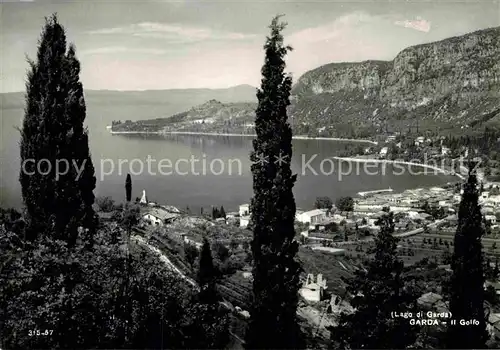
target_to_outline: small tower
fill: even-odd
[[[146,192],[144,189],[143,192],[141,199],[140,200],[141,205],[142,204],[146,204],[148,203],[147,199]]]

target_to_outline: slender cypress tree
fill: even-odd
[[[216,289],[216,284],[217,272],[213,263],[210,245],[208,239],[204,238],[203,246],[200,253],[199,268],[197,275],[197,281],[200,287],[200,291],[195,302],[193,304],[191,311],[195,321],[185,331],[184,336],[188,339],[183,348],[194,349],[220,349],[226,346],[229,341],[229,318],[226,310],[220,307],[219,302],[220,298]]]
[[[27,239],[33,240],[42,235],[64,240],[71,244],[75,242],[79,226],[86,228],[92,234],[96,225],[96,216],[92,208],[96,180],[88,145],[88,136],[83,124],[86,112],[82,85],[79,80],[80,65],[75,55],[74,45],[67,48],[64,28],[58,23],[56,14],[47,19],[40,39],[36,61],[29,61],[30,68],[26,85],[26,104],[20,143],[21,163],[20,181],[23,199],[26,206],[28,226],[26,231]]]
[[[270,25],[271,33],[264,46],[265,54],[265,62],[262,68],[261,88],[257,92],[258,104],[255,123],[257,136],[253,143],[253,150],[251,154],[254,196],[251,203],[251,218],[253,233],[252,249],[253,259],[253,302],[250,311],[251,317],[245,340],[247,349],[265,349],[302,348],[304,345],[296,315],[298,301],[299,277],[302,267],[295,257],[298,250],[298,242],[294,241],[294,222],[296,207],[292,190],[297,176],[292,174],[290,165],[292,154],[292,131],[287,119],[287,107],[290,103],[289,99],[292,82],[291,77],[284,74],[285,64],[284,57],[291,48],[283,45],[283,37],[281,33],[287,24],[280,22],[277,15]]]
[[[349,281],[347,289],[352,296],[351,305],[357,310],[351,314],[342,314],[338,323],[338,327],[332,328],[331,333],[332,344],[336,348],[359,349],[403,349],[414,343],[416,339],[416,329],[410,325],[407,319],[392,317],[391,312],[415,312],[417,295],[404,280],[402,275],[404,265],[397,255],[397,238],[393,236],[394,230],[393,213],[386,213],[377,223],[381,228],[380,232],[375,238],[375,248],[369,252],[374,254],[374,258],[366,263],[365,269],[356,271],[354,278]]]
[[[450,283],[450,310],[453,317],[457,322],[456,326],[450,325],[448,332],[448,347],[459,349],[485,348],[487,337],[484,306],[484,288],[483,257],[481,239],[484,233],[484,229],[480,207],[478,203],[478,188],[477,179],[471,162],[468,180],[464,185],[464,189],[458,212],[458,225],[454,240],[454,251],[451,266],[453,271]],[[467,320],[477,320],[480,325],[459,326],[460,319]]]
[[[132,189],[132,183],[130,174],[127,174],[125,187],[126,191],[126,201],[129,202],[131,201]]]
[[[80,63],[76,57],[76,50],[74,45],[70,44],[66,58],[68,77],[68,95],[66,99],[66,119],[68,120],[67,143],[68,150],[71,150],[71,162],[81,173],[72,172],[67,179],[68,183],[76,182],[77,186],[75,193],[78,199],[74,199],[79,205],[79,210],[75,210],[74,215],[76,215],[77,224],[89,230],[89,236],[85,238],[91,243],[97,226],[97,216],[94,211],[92,206],[95,200],[94,191],[96,183],[95,171],[90,153],[88,133],[87,128],[83,126],[86,115],[86,108],[83,90],[83,86],[79,79],[80,69]]]
[[[200,254],[199,267],[197,277],[198,283],[200,287],[200,293],[199,298],[202,303],[215,303],[217,300],[217,296],[215,284],[216,282],[216,270],[213,262],[210,245],[206,237],[204,240]]]

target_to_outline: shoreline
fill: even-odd
[[[382,159],[368,158],[339,157],[333,157],[333,159],[344,161],[352,162],[365,163],[374,163],[393,164],[397,164],[413,166],[421,167],[425,169],[431,169],[436,171],[442,174],[449,175],[457,176],[459,179],[464,180],[465,176],[456,172],[444,169],[439,167],[426,164],[410,162],[403,161]]]
[[[169,134],[174,135],[188,135],[211,136],[246,137],[256,137],[256,134],[245,134],[223,133],[196,132],[182,131],[155,132],[143,131],[114,131],[110,130],[111,135],[130,134],[138,134],[165,135]],[[375,145],[379,144],[375,141],[363,139],[338,138],[328,137],[311,137],[298,135],[296,136],[292,136],[292,139],[307,140],[315,140],[338,141],[348,142],[369,143]]]

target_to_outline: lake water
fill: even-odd
[[[90,134],[91,151],[98,181],[96,191],[96,196],[111,196],[119,203],[125,199],[124,185],[127,172],[132,169],[133,198],[141,196],[143,189],[147,192],[148,200],[181,208],[189,207],[195,211],[202,206],[208,208],[213,205],[223,205],[227,211],[237,210],[238,205],[249,202],[252,195],[252,183],[249,156],[252,146],[251,137],[198,136],[173,135],[164,137],[156,135],[111,135],[105,128],[114,119],[134,119],[158,116],[160,112],[152,108],[124,106],[101,106],[88,106],[87,122]],[[366,172],[362,168],[339,179],[339,172],[346,174],[349,166],[346,162],[339,169],[339,162],[334,163],[335,171],[331,174],[331,162],[325,160],[335,155],[338,150],[344,148],[346,143],[322,140],[293,140],[294,154],[291,165],[299,177],[294,189],[297,206],[303,209],[311,209],[317,196],[328,196],[334,200],[342,196],[355,196],[357,192],[390,187],[396,191],[417,187],[438,185],[457,180],[452,176],[436,175],[413,175],[407,172],[395,176],[392,166],[387,165],[382,176],[383,165],[371,166]],[[19,168],[19,133],[14,127],[20,126],[23,115],[22,108],[2,110],[1,141],[0,207],[22,207],[18,178]],[[311,159],[310,167],[302,166]],[[149,171],[147,160],[149,156],[151,166]],[[141,163],[144,169],[139,175]],[[163,107],[161,113],[168,115]],[[194,167],[189,161],[195,160]],[[161,168],[158,164],[163,159]],[[173,109],[171,113],[179,112]]]

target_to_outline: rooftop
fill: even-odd
[[[146,215],[151,215],[157,218],[162,220],[166,220],[174,218],[179,216],[179,214],[175,213],[171,213],[162,208],[152,208],[150,209],[143,214]]]
[[[323,210],[319,209],[315,209],[313,210],[308,211],[301,213],[304,214],[305,214],[309,216],[314,216],[321,215],[325,213]]]

